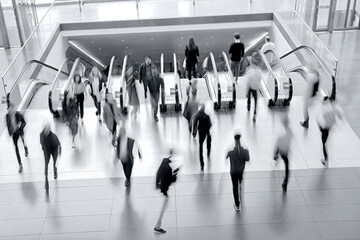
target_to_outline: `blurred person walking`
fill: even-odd
[[[144,94],[145,100],[147,97],[148,81],[153,77],[151,69],[156,66],[153,66],[152,64],[152,60],[150,56],[146,56],[144,61],[146,61],[140,66],[139,71],[139,79],[140,85],[142,82],[144,89]]]
[[[75,90],[76,98],[80,115],[81,123],[83,124],[84,109],[85,91],[85,86],[80,75],[78,74],[77,73],[74,77]]]
[[[40,142],[44,153],[45,165],[45,188],[47,189],[49,188],[48,181],[48,165],[50,161],[50,160],[51,155],[53,159],[53,163],[54,179],[56,180],[58,176],[57,167],[57,160],[61,155],[61,145],[59,140],[57,136],[51,131],[51,127],[49,123],[46,123],[40,135]]]
[[[210,118],[205,112],[205,105],[201,103],[199,111],[193,117],[193,137],[195,138],[198,130],[199,134],[199,157],[201,169],[202,172],[204,170],[203,151],[203,143],[206,138],[207,142],[207,154],[208,158],[210,156],[211,146],[211,140],[210,129],[212,125]]]
[[[163,216],[169,201],[168,190],[171,184],[175,182],[176,182],[179,169],[180,168],[177,168],[173,171],[170,165],[171,161],[171,159],[170,161],[171,156],[167,158],[164,158],[157,172],[156,177],[156,189],[160,189],[161,192],[164,196],[164,201],[157,221],[154,228],[155,233],[161,234],[165,234],[166,232],[165,230],[161,228]]]
[[[283,159],[285,166],[285,175],[284,180],[282,184],[282,188],[285,193],[287,190],[289,175],[289,159],[288,157],[290,149],[290,145],[292,141],[293,135],[293,134],[289,126],[289,121],[288,116],[284,116],[282,120],[282,123],[285,130],[285,133],[279,137],[275,145],[274,152],[274,160],[277,162],[279,154],[282,159]]]
[[[191,133],[193,122],[193,118],[194,116],[197,112],[199,107],[199,103],[197,100],[197,91],[196,82],[192,82],[194,83],[192,85],[188,85],[186,91],[188,98],[188,99],[184,108],[183,116],[187,119],[188,123],[189,131]]]
[[[117,157],[121,162],[123,166],[123,170],[126,178],[125,183],[126,187],[130,186],[130,183],[132,171],[134,163],[134,154],[133,156],[134,147],[136,147],[139,158],[141,161],[141,154],[139,146],[136,144],[135,140],[127,136],[126,131],[124,127],[121,127],[119,131],[119,136],[118,136],[116,141],[117,153]]]
[[[239,76],[240,66],[241,59],[244,57],[245,49],[244,45],[240,40],[240,33],[236,32],[235,34],[234,32],[234,43],[232,43],[229,49],[229,51],[231,62],[231,70],[233,74],[235,81],[237,81]]]
[[[66,120],[70,130],[72,137],[72,147],[75,148],[76,146],[75,139],[78,132],[78,122],[79,116],[78,105],[76,101],[75,90],[75,88],[74,83],[71,83],[68,88],[69,89],[64,92],[63,108],[65,116],[65,120]]]
[[[254,100],[254,106],[253,119],[254,123],[256,121],[257,107],[257,94],[262,77],[260,67],[257,65],[256,60],[257,56],[258,58],[258,53],[255,52],[251,57],[248,57],[248,61],[250,65],[247,69],[246,73],[247,81],[247,110],[250,111],[251,105],[251,95],[253,96]]]
[[[103,106],[103,119],[105,124],[108,129],[112,134],[112,143],[115,147],[117,125],[121,123],[120,122],[123,116],[121,112],[117,106],[116,100],[112,97],[114,96],[106,90],[106,93],[105,102]]]
[[[8,112],[6,115],[6,122],[9,135],[12,137],[15,148],[15,150],[19,167],[18,172],[22,174],[23,168],[21,157],[19,152],[18,143],[19,137],[21,137],[23,144],[26,158],[28,155],[28,149],[24,136],[24,128],[26,125],[26,121],[25,123],[24,117],[20,112],[16,111],[15,106],[11,103],[9,103]]]
[[[321,159],[321,161],[324,166],[328,166],[328,156],[326,144],[329,136],[330,130],[331,130],[333,125],[335,124],[337,119],[343,120],[343,116],[342,111],[339,106],[335,105],[335,102],[327,97],[325,97],[322,103],[321,110],[321,115],[320,115],[318,123],[321,134],[323,153],[324,158]]]
[[[101,100],[102,80],[102,75],[99,69],[95,66],[94,66],[91,71],[89,76],[90,90],[90,94],[94,102],[94,103],[96,110],[96,114],[98,117],[99,118],[99,122],[101,122]]]
[[[234,135],[235,145],[234,149],[228,152],[226,158],[230,158],[230,172],[233,189],[234,205],[234,207],[235,211],[239,212],[242,205],[241,189],[241,185],[243,177],[243,174],[246,162],[250,160],[249,151],[241,146],[240,137],[242,136],[239,134]],[[240,196],[239,194],[240,191]]]
[[[129,66],[131,67],[127,67],[126,72],[125,78],[126,80],[126,87],[128,95],[129,105],[133,107],[133,109],[131,113],[131,115],[133,119],[137,119],[138,116],[140,111],[140,106],[139,99],[136,87],[136,81],[133,74],[133,66]]]
[[[160,86],[161,88],[161,92],[162,92],[161,96],[163,99],[164,95],[164,82],[162,78],[160,76],[158,71],[155,66],[152,66],[151,71],[151,77],[147,77],[148,82],[148,86],[150,94],[150,100],[154,119],[157,123],[159,120],[157,116],[159,106],[160,92]]]
[[[300,122],[300,125],[307,129],[309,126],[309,114],[308,112],[309,108],[313,103],[316,98],[319,88],[320,81],[320,77],[319,72],[314,68],[306,65],[305,70],[305,74],[308,85],[306,93],[304,100],[303,112],[304,120],[303,122]]]
[[[187,44],[185,49],[186,65],[186,71],[187,69],[189,83],[191,84],[191,79],[193,75],[195,79],[196,77],[196,72],[199,54],[199,50],[197,44],[196,46],[194,38],[190,37],[192,38],[189,38],[188,46]]]

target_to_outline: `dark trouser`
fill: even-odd
[[[205,140],[206,137],[207,139],[207,152],[208,156],[210,154],[211,146],[211,137],[210,132],[205,133],[207,134],[200,134],[199,132],[199,148],[200,164],[202,168],[204,165],[203,156],[202,151],[203,153],[203,143]]]
[[[158,111],[158,107],[160,95],[160,93],[158,92],[154,93],[150,93],[150,98],[151,106],[153,110],[154,117],[157,116]]]
[[[99,115],[101,115],[101,102],[99,98],[98,100],[96,96],[92,94],[91,96],[94,102],[94,106],[95,106],[97,110]]]
[[[58,174],[57,173],[57,170],[56,163],[58,155],[58,150],[56,150],[58,149],[54,150],[50,153],[46,154],[44,152],[45,160],[45,177],[47,181],[48,177],[48,165],[50,161],[50,158],[52,155],[53,159],[53,163],[54,175]]]
[[[251,100],[251,95],[253,96],[254,100],[254,114],[256,114],[257,104],[257,90],[252,90],[254,89],[249,88],[247,96],[248,97],[247,102],[247,107],[250,112]]]
[[[121,161],[123,166],[123,170],[126,178],[128,180],[130,180],[133,166],[133,160],[130,160],[130,159],[126,161]]]
[[[281,158],[284,160],[285,168],[285,175],[284,179],[283,184],[287,186],[288,182],[289,172],[289,164],[288,155],[286,154],[282,154],[280,153]]]
[[[18,144],[18,140],[21,135],[20,135],[21,133],[16,132],[12,135],[14,146],[15,146],[15,150],[17,158],[18,164],[21,165],[22,165],[21,158],[19,151]]]
[[[79,93],[81,94],[77,94],[77,102],[80,114],[80,117],[83,118],[84,112],[84,93]]]
[[[324,128],[320,127],[321,134],[323,147],[323,152],[325,160],[328,160],[328,156],[326,147],[326,143],[329,135],[330,128]]]
[[[231,174],[231,178],[233,189],[233,193],[234,201],[236,206],[239,207],[241,198],[241,195],[239,198],[239,188],[241,189],[242,176],[242,172],[241,174]]]
[[[195,78],[196,76],[196,63],[189,63],[191,64],[187,64],[187,69],[189,82],[191,80],[192,74]]]
[[[144,95],[146,99],[147,97],[147,90],[148,86],[147,85],[144,81],[143,83],[144,91]]]
[[[232,61],[231,64],[231,70],[233,74],[235,81],[237,81],[239,75],[240,61]]]

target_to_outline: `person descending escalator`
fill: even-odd
[[[131,115],[134,120],[137,119],[138,116],[140,111],[140,106],[139,99],[136,87],[136,81],[133,74],[133,66],[128,66],[130,67],[127,67],[125,75],[126,83],[126,87],[129,101],[128,104],[133,107],[133,109],[131,113]]]
[[[234,33],[234,43],[231,44],[229,51],[231,63],[231,70],[233,74],[235,81],[237,81],[239,76],[240,66],[241,59],[244,57],[245,49],[244,45],[240,40],[240,33],[236,33],[238,32]]]
[[[276,47],[275,45],[271,40],[270,36],[266,36],[265,39],[265,44],[262,46],[261,51],[263,53],[264,53],[270,65],[274,64],[274,62],[275,58],[274,53],[276,53]]]
[[[303,109],[304,121],[299,123],[301,124],[300,125],[307,129],[309,126],[309,115],[308,110],[309,112],[309,107],[313,104],[316,99],[317,94],[319,89],[320,80],[320,76],[318,71],[314,68],[310,66],[306,66],[304,67],[305,71],[305,75],[308,85],[305,97],[304,98],[304,105]]]
[[[134,163],[134,154],[133,156],[134,147],[136,147],[139,159],[141,160],[141,154],[139,146],[137,145],[135,140],[127,136],[126,131],[124,127],[121,127],[119,131],[119,135],[116,140],[117,157],[121,162],[123,166],[123,170],[126,178],[125,183],[126,187],[130,186],[130,183],[132,171]]]
[[[285,193],[287,190],[289,175],[289,161],[288,156],[290,151],[290,147],[293,136],[293,134],[289,126],[289,120],[288,116],[284,116],[282,119],[282,123],[285,130],[285,133],[279,137],[275,145],[274,152],[274,160],[277,161],[279,156],[283,159],[285,166],[285,175],[284,180],[282,184],[282,188]]]
[[[191,81],[193,75],[195,79],[197,77],[196,72],[199,54],[199,50],[197,44],[196,46],[195,41],[193,37],[189,38],[189,42],[185,49],[186,64],[186,68],[188,76],[189,83],[191,84]]]
[[[24,137],[24,128],[26,125],[26,121],[25,123],[24,117],[21,113],[15,110],[15,106],[11,103],[9,103],[8,112],[6,115],[6,122],[9,135],[12,137],[15,148],[15,150],[19,167],[18,172],[22,173],[23,169],[23,165],[22,165],[20,153],[19,154],[18,141],[19,137],[21,137],[24,146],[25,156],[26,158],[28,155],[28,150]]]
[[[248,61],[250,65],[247,69],[246,72],[245,76],[247,79],[247,110],[250,111],[251,105],[251,95],[253,96],[254,100],[254,110],[253,119],[254,123],[256,121],[257,107],[257,94],[262,76],[261,73],[260,67],[258,65],[256,61],[258,54],[257,52],[253,53],[251,57],[248,57]]]
[[[201,169],[201,171],[204,171],[203,150],[203,144],[206,138],[207,142],[207,155],[209,159],[211,148],[211,137],[210,130],[212,126],[212,124],[209,116],[205,112],[205,106],[202,102],[200,109],[193,117],[193,136],[195,139],[197,131],[199,132],[199,158]]]
[[[83,123],[84,109],[85,91],[85,86],[80,75],[78,74],[77,73],[74,77],[75,91],[76,96],[76,100],[78,105],[81,121],[82,125],[84,122]]]
[[[100,123],[101,121],[101,91],[102,75],[99,69],[95,66],[94,66],[91,71],[89,76],[90,88],[90,94],[94,102],[94,103],[96,110],[96,114],[98,117]]]

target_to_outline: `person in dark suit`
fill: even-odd
[[[136,145],[139,158],[141,159],[141,153],[139,148],[136,144],[134,139],[127,137],[126,131],[124,127],[121,127],[119,131],[119,135],[116,141],[117,152],[117,156],[119,160],[120,159],[122,163],[125,176],[126,177],[125,184],[126,187],[130,186],[130,180],[134,163],[134,157],[133,155],[134,145]]]
[[[154,67],[151,62],[152,61],[150,56],[146,56],[145,58],[145,62],[140,66],[139,71],[139,77],[140,85],[142,82],[144,89],[144,97],[147,98],[147,97],[148,79],[152,77],[151,75],[151,71],[152,67]]]
[[[50,158],[52,155],[53,159],[54,179],[56,180],[58,175],[57,170],[57,160],[58,158],[61,154],[61,146],[60,142],[58,138],[51,130],[50,124],[48,122],[44,127],[44,128],[40,134],[40,142],[44,153],[45,163],[45,188],[48,189],[48,165],[50,161]]]
[[[212,125],[210,118],[204,111],[205,111],[205,106],[206,105],[202,104],[200,105],[200,109],[198,112],[194,117],[193,122],[193,136],[195,139],[197,131],[199,132],[199,158],[202,172],[204,169],[204,165],[203,156],[202,151],[203,153],[203,143],[207,138],[207,154],[208,158],[210,156],[211,146],[211,140],[210,129]]]
[[[10,136],[12,136],[13,141],[15,148],[15,150],[19,167],[18,172],[22,174],[23,168],[20,153],[19,154],[18,141],[19,137],[21,137],[24,146],[25,156],[26,158],[28,155],[28,150],[24,137],[24,128],[26,125],[23,115],[19,112],[15,110],[15,106],[11,103],[9,104],[8,113],[6,114],[6,118],[7,128]]]
[[[235,141],[235,146],[233,150],[229,151],[226,157],[226,158],[230,158],[230,173],[232,182],[233,190],[234,204],[234,208],[237,212],[240,211],[241,197],[241,190],[240,193],[240,198],[239,195],[239,188],[241,188],[241,185],[243,177],[243,172],[245,167],[245,163],[250,160],[249,152],[246,148],[245,150],[241,145],[240,140],[241,135],[237,133],[234,137]]]
[[[161,224],[163,215],[167,206],[169,197],[168,196],[168,190],[171,184],[176,181],[179,168],[178,168],[173,171],[170,165],[171,162],[170,157],[164,158],[157,172],[156,177],[156,188],[160,190],[163,194],[165,198],[164,199],[163,205],[158,219],[154,228],[155,233],[164,234],[167,232],[165,230],[161,228]]]

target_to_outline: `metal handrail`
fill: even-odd
[[[182,100],[183,97],[182,92],[180,80],[180,78],[178,74],[177,60],[176,53],[173,53],[173,60],[174,68],[173,66],[174,72],[174,79],[178,80],[177,81],[179,95],[180,99],[179,101]]]
[[[164,72],[164,57],[163,53],[161,53],[160,60],[160,73],[163,74]]]
[[[119,59],[120,61],[120,57],[115,55],[111,58],[110,66],[109,70],[108,79],[107,89],[109,89],[111,85],[112,88],[113,80],[113,75],[112,77],[113,70],[113,66],[115,62],[115,61]]]
[[[264,52],[264,54],[267,54],[269,52],[270,52],[274,55],[277,62],[280,66],[281,68],[284,72],[289,82],[289,95],[287,99],[284,101],[289,102],[290,102],[292,98],[293,94],[293,86],[291,77],[288,70],[287,69],[284,65],[283,63],[278,56],[277,53],[270,49]]]
[[[21,48],[3,74],[1,78],[2,80],[4,91],[5,94],[7,94],[6,87],[5,87],[6,85],[4,79],[4,78],[7,74],[12,66],[13,66],[15,62],[23,51],[23,50],[34,34],[37,29],[38,29],[40,24],[41,24],[44,19],[48,14],[50,10],[53,6],[55,4],[56,0],[54,0],[45,13],[42,18],[36,26]]]
[[[232,83],[234,83],[235,85],[234,77],[232,72],[230,66],[227,55],[226,54],[223,50],[221,53],[221,54],[224,58],[225,63],[227,68],[227,71],[230,76]]]
[[[87,62],[86,60],[81,57],[78,57],[74,62],[74,63],[70,72],[68,79],[64,85],[64,89],[66,90],[68,88],[69,84],[73,78],[75,74],[75,71],[78,65],[81,61]]]
[[[336,78],[335,78],[337,69],[334,69],[335,73],[335,74],[332,74],[330,69],[325,65],[323,61],[315,51],[314,49],[310,47],[305,45],[302,45],[294,49],[280,57],[280,59],[282,59],[288,56],[297,51],[299,51],[302,49],[304,49],[310,52],[315,58],[321,66],[329,76],[331,78],[332,82],[332,90],[330,98],[334,100],[335,100],[336,96]]]
[[[275,104],[278,98],[278,85],[276,77],[270,65],[267,60],[266,56],[259,50],[257,52],[261,57],[262,61],[264,62],[267,69],[274,81],[274,88],[275,86],[274,92],[274,96],[272,100],[272,104]],[[270,92],[267,86],[267,84],[265,84],[267,88],[268,91]]]
[[[219,79],[217,69],[216,62],[214,56],[212,52],[210,52],[209,55],[210,58],[212,63],[215,77],[216,81],[216,85],[215,87],[213,83],[212,86],[213,84],[213,89],[215,92],[215,96],[217,96],[218,95],[216,90],[216,86],[217,88],[219,84]],[[219,96],[218,97],[219,99]]]

